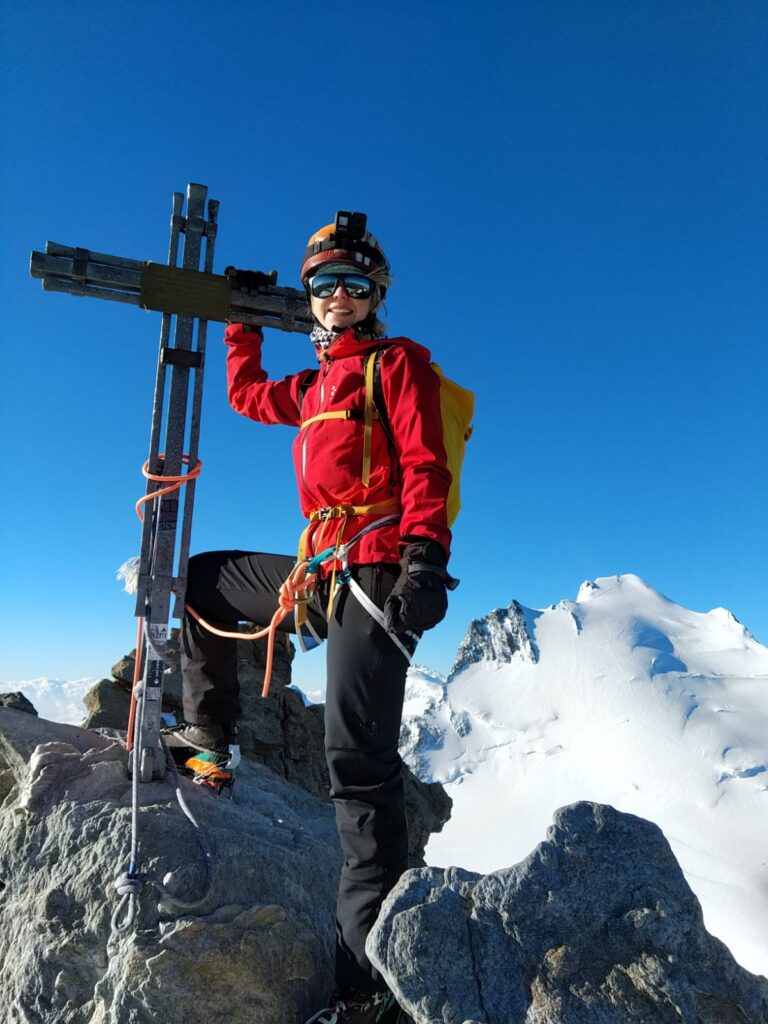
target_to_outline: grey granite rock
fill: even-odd
[[[122,745],[92,731],[48,722],[14,710],[0,710],[0,768],[7,779],[0,816],[0,1019],[8,1024],[139,1024],[226,1020],[227,1024],[297,1024],[319,1005],[332,985],[332,956],[336,890],[340,857],[331,805],[280,779],[261,765],[243,764],[235,789],[236,800],[218,799],[186,780],[183,784],[185,798],[207,834],[215,864],[213,892],[198,910],[179,913],[147,885],[140,897],[137,928],[121,939],[111,935],[110,919],[118,900],[112,880],[124,870],[129,847],[130,787]],[[168,783],[141,785],[140,842],[142,869],[155,871],[172,890],[190,900],[200,894],[205,880],[203,859],[191,826],[178,807]]]
[[[768,982],[739,967],[726,947],[704,929],[700,905],[688,886],[664,836],[656,825],[606,806],[583,802],[558,810],[544,842],[517,866],[483,876],[456,868],[408,871],[389,896],[368,942],[368,953],[417,1024],[750,1024],[768,1024]]]
[[[113,679],[102,679],[89,689],[83,697],[86,712],[83,724],[84,728],[90,729],[105,728],[125,728],[128,720],[130,704],[130,689],[120,684]]]
[[[24,712],[37,716],[37,711],[31,701],[22,693],[18,691],[0,694],[0,707],[7,708]]]

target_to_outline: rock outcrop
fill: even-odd
[[[768,982],[740,968],[724,945],[705,931],[700,907],[658,826],[602,805],[584,802],[559,810],[545,840],[519,865],[483,876],[455,868],[424,868],[406,873],[386,901],[368,943],[368,953],[416,1024],[764,1024],[768,1021]]]
[[[118,661],[111,669],[111,679],[102,679],[87,692],[83,699],[87,711],[83,726],[88,729],[105,728],[115,728],[124,729],[128,718],[131,691],[133,683],[136,653],[134,649]],[[180,649],[178,629],[173,629],[168,642],[168,651],[176,662],[176,666],[165,671],[163,681],[163,711],[174,716],[180,716],[182,705],[182,687],[181,674],[178,664]]]
[[[277,775],[316,796],[328,799],[330,781],[325,763],[323,705],[306,705],[302,694],[291,686],[291,665],[295,650],[286,637],[278,634],[270,692],[267,700],[261,697],[266,659],[266,641],[238,641],[238,667],[242,712],[238,724],[242,757],[265,765]],[[440,830],[450,816],[451,801],[441,785],[422,782],[405,766],[404,777],[409,836],[409,864],[414,867],[424,863],[423,854],[430,834]],[[88,714],[85,721],[86,728],[124,729],[127,719],[136,653],[132,652],[112,667],[113,680],[102,680],[84,697]],[[163,709],[181,719],[181,674],[172,668],[164,674]],[[168,647],[178,655],[178,631],[174,631]],[[256,627],[246,623],[244,631],[253,631]]]
[[[515,657],[536,663],[539,656],[538,648],[532,637],[532,631],[524,607],[514,600],[507,609],[496,609],[483,618],[472,620],[466,634],[459,645],[454,663],[449,674],[449,680],[468,667],[481,661],[494,661],[502,664],[511,662]]]
[[[278,644],[270,696],[261,700],[265,644],[243,641],[238,648],[243,714],[240,720],[242,759],[232,802],[182,779],[182,794],[206,835],[214,863],[213,886],[200,905],[185,909],[165,899],[148,882],[139,896],[136,925],[122,937],[114,935],[110,919],[120,899],[113,882],[127,867],[131,829],[131,788],[123,739],[133,675],[133,655],[126,656],[86,697],[88,729],[40,720],[30,702],[0,694],[0,963],[0,1020],[9,1024],[149,1024],[156,1021],[227,1020],[227,1024],[295,1024],[311,1014],[332,989],[336,891],[341,860],[325,764],[322,706],[306,706],[301,693],[290,687],[291,645]],[[196,832],[177,805],[169,781],[139,786],[140,864],[183,901],[196,900],[207,888],[206,860]],[[430,831],[440,828],[450,813],[450,801],[441,786],[422,783],[407,772],[406,794],[412,866],[420,864]],[[164,710],[178,714],[181,706],[180,675],[166,672]]]
[[[37,712],[33,705],[23,693],[17,691],[0,694],[0,707],[26,712],[36,716]]]
[[[146,885],[139,899],[136,927],[121,938],[112,935],[110,920],[119,898],[112,882],[125,869],[130,840],[131,794],[123,745],[92,731],[51,723],[22,712],[0,709],[0,768],[5,791],[0,818],[0,1016],[8,1024],[151,1024],[160,1021],[226,1020],[230,1024],[293,1024],[306,1018],[331,988],[336,888],[340,857],[331,804],[281,779],[260,764],[243,764],[232,800],[220,799],[184,780],[183,795],[205,831],[215,864],[212,892],[195,911],[179,911]],[[205,862],[193,829],[176,804],[172,788],[164,782],[140,786],[140,853],[142,870],[151,870],[175,893],[189,901],[205,891]]]

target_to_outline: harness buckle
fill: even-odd
[[[316,510],[313,514],[313,518],[318,521],[326,521],[330,519],[343,517],[350,514],[350,509],[345,506],[327,506]]]

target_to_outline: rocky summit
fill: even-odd
[[[332,979],[335,890],[340,857],[331,805],[282,780],[261,765],[245,763],[238,779],[235,800],[220,799],[187,781],[183,785],[184,798],[203,829],[214,859],[213,886],[202,903],[186,911],[165,899],[148,883],[138,895],[136,924],[122,936],[113,934],[110,921],[121,900],[114,881],[126,868],[130,843],[131,791],[123,745],[91,731],[50,723],[22,712],[0,709],[0,784],[5,797],[0,813],[0,897],[1,1019],[8,1024],[142,1024],[204,1020],[249,1024],[258,1021],[293,1024],[326,996]],[[159,782],[140,786],[140,864],[182,901],[195,902],[206,890],[205,858],[192,825],[181,813],[170,784]]]
[[[768,981],[741,968],[724,945],[705,930],[700,907],[658,826],[604,805],[584,802],[559,809],[544,841],[521,864],[483,876],[457,868],[424,868],[407,872],[386,901],[368,943],[368,953],[416,1024],[735,1024],[768,1024]]]
[[[471,627],[451,681],[423,673],[407,702],[402,750],[423,778],[406,775],[412,865],[423,865],[424,843],[448,818],[451,802],[435,780],[437,768],[456,796],[453,847],[470,857],[491,846],[495,861],[477,871],[417,867],[407,872],[386,902],[368,951],[416,1024],[768,1024],[768,982],[737,965],[728,948],[704,929],[701,908],[658,825],[608,806],[564,799],[545,840],[516,866],[480,873],[518,860],[547,830],[551,791],[535,790],[546,766],[562,761],[556,776],[584,781],[596,763],[612,779],[630,763],[627,735],[615,726],[662,705],[678,724],[670,740],[649,749],[647,728],[640,743],[644,759],[633,763],[662,807],[676,778],[665,748],[684,751],[683,769],[700,745],[712,729],[722,750],[726,725],[740,734],[744,749],[707,786],[752,786],[764,761],[742,759],[762,749],[760,698],[764,650],[721,614],[678,613],[673,631],[670,603],[634,579],[615,578],[583,588],[584,598],[535,613],[515,603]],[[322,1004],[332,987],[335,902],[340,856],[324,761],[322,712],[290,685],[291,648],[281,647],[271,695],[262,701],[263,649],[245,641],[238,645],[243,705],[241,735],[244,757],[231,802],[182,779],[180,790],[208,843],[182,813],[168,781],[139,785],[139,869],[146,874],[139,892],[117,891],[114,880],[127,869],[132,817],[123,730],[133,671],[130,655],[88,694],[87,729],[45,722],[18,693],[0,699],[0,1016],[1,1024],[179,1024],[200,1020],[242,1024],[301,1024]],[[602,682],[599,659],[584,657],[584,644],[612,659],[620,648],[627,666],[611,689]],[[736,834],[737,817],[719,820],[742,845],[753,841],[762,804],[757,790],[748,827]],[[165,711],[180,713],[180,677],[168,672]],[[525,829],[525,841],[514,855],[499,859],[500,837]],[[566,770],[567,750],[586,735],[585,760]],[[687,666],[679,695],[673,688],[672,656]],[[615,630],[616,605],[627,606],[627,629]],[[136,920],[117,935],[112,922],[123,923],[133,904]],[[712,831],[718,802],[701,803]],[[530,774],[509,775],[517,754]],[[528,802],[520,809],[509,803],[511,793]],[[527,692],[520,681],[538,674]]]
[[[114,881],[126,871],[131,839],[131,786],[123,737],[133,668],[131,655],[116,664],[112,680],[101,680],[86,697],[88,729],[54,723],[37,717],[33,707],[15,694],[0,702],[0,1016],[3,1024],[178,1024],[201,1020],[243,1024],[298,1024],[324,1003],[332,989],[336,891],[341,858],[323,753],[322,707],[306,706],[300,693],[289,686],[291,650],[281,649],[269,699],[260,699],[264,659],[263,645],[244,641],[239,647],[243,710],[241,725],[243,757],[231,800],[182,778],[179,789],[204,838],[179,808],[171,779],[139,785],[139,870],[151,876],[132,898],[122,897]],[[412,865],[422,864],[426,840],[449,816],[450,803],[441,786],[423,784],[407,772],[406,791]],[[180,680],[168,672],[165,711],[179,712]],[[134,923],[121,936],[112,927],[125,923],[132,904],[137,909]],[[209,885],[206,848],[214,868]],[[166,899],[156,883],[176,898]]]

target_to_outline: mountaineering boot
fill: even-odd
[[[392,994],[382,992],[367,995],[363,994],[350,994],[340,997],[335,994],[330,1001],[332,1005],[311,1017],[305,1024],[412,1024],[411,1018],[401,1010]]]
[[[206,725],[202,726],[185,723],[161,730],[165,741],[172,753],[180,749],[202,751],[225,755],[229,754],[230,737],[233,737],[236,744],[237,729],[234,723]]]
[[[190,775],[195,783],[209,785],[220,793],[224,788],[231,789],[234,781],[234,770],[241,761],[235,722],[202,726],[186,723],[162,730],[162,736],[179,770],[184,774]]]

